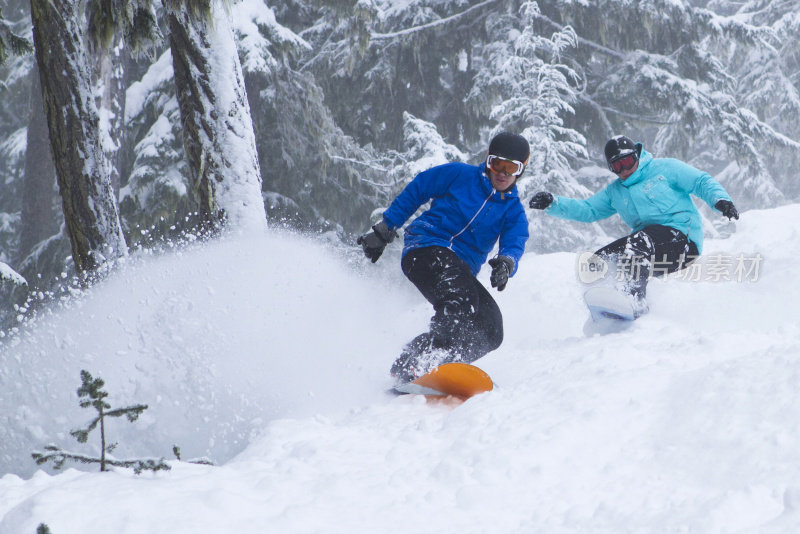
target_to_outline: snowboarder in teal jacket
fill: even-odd
[[[632,229],[632,233],[596,251],[592,261],[602,261],[614,268],[608,272],[621,282],[621,289],[630,295],[636,316],[648,310],[645,298],[647,282],[651,276],[658,276],[684,268],[702,252],[703,234],[701,219],[690,195],[695,195],[730,219],[740,217],[726,190],[709,174],[674,158],[655,158],[638,143],[625,136],[616,136],[608,141],[605,147],[605,154],[609,169],[619,177],[596,194],[584,200],[555,196],[547,192],[538,192],[531,198],[529,206],[561,218],[585,222],[594,222],[618,213],[624,222]],[[595,264],[594,270],[603,269]]]
[[[515,274],[528,237],[528,221],[517,191],[516,182],[523,172],[530,153],[529,143],[520,135],[502,131],[491,140],[485,161],[478,166],[461,163],[450,163],[434,167],[418,174],[394,200],[370,233],[357,239],[366,256],[375,262],[395,236],[398,229],[423,205],[431,201],[430,208],[408,225],[405,231],[401,265],[403,272],[433,306],[435,311],[429,330],[408,343],[392,367],[391,374],[401,382],[410,381],[440,364],[455,361],[472,362],[500,346],[503,338],[502,316],[496,302],[476,277],[492,249],[498,244],[498,254],[488,262],[492,268],[490,282],[499,292],[505,288],[509,278]]]

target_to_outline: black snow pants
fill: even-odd
[[[395,361],[391,371],[392,375],[403,381],[411,380],[441,364],[455,361],[472,362],[499,347],[503,339],[503,326],[502,315],[497,304],[487,290],[472,273],[468,265],[449,249],[437,246],[431,246],[412,250],[406,253],[401,264],[404,274],[433,306],[435,313],[431,319],[429,331],[421,334],[406,345],[400,357]]]
[[[641,230],[619,239],[598,250],[594,253],[609,264],[609,275],[614,275],[624,291],[640,299],[645,299],[648,280],[653,276],[657,277],[683,269],[697,258],[699,254],[696,244],[688,239],[687,235],[671,227],[660,225],[650,225]]]

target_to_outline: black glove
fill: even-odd
[[[393,241],[397,234],[391,230],[389,228],[385,221],[382,221],[372,227],[373,231],[361,236],[357,240],[357,244],[361,245],[365,255],[368,258],[374,263],[378,260],[387,245]]]
[[[499,255],[489,260],[488,264],[492,267],[492,271],[490,279],[492,287],[496,287],[500,291],[504,291],[510,275],[514,269],[515,263],[513,259],[507,256]]]
[[[721,212],[722,212],[723,216],[728,217],[729,220],[734,219],[739,220],[739,212],[731,201],[722,199],[715,203],[714,207]]]
[[[533,209],[538,209],[543,210],[550,206],[554,199],[553,195],[548,192],[543,191],[541,192],[537,192],[531,199],[529,203],[529,207]]]

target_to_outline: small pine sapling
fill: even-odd
[[[81,377],[82,384],[77,391],[82,409],[92,407],[97,411],[97,416],[84,428],[71,431],[71,435],[80,443],[86,443],[91,432],[99,425],[100,431],[101,453],[99,458],[77,453],[68,452],[54,445],[45,446],[45,452],[34,452],[32,456],[38,466],[52,459],[55,469],[62,468],[66,460],[72,460],[84,463],[100,463],[100,471],[107,471],[107,465],[132,468],[137,475],[144,470],[158,471],[171,469],[164,459],[143,459],[119,460],[107,457],[107,453],[112,453],[117,443],[107,444],[105,428],[105,418],[110,417],[120,417],[125,416],[131,422],[136,421],[140,414],[149,407],[141,404],[114,409],[105,400],[109,393],[103,390],[104,382],[101,378],[94,378],[87,370],[81,370]]]
[[[145,405],[137,405],[111,410],[111,406],[104,400],[109,394],[102,389],[104,382],[100,377],[95,379],[84,369],[81,373],[82,386],[77,391],[82,408],[94,407],[98,411],[98,416],[90,422],[85,429],[72,430],[71,434],[80,443],[86,443],[90,432],[100,425],[101,452],[100,461],[101,471],[106,471],[106,452],[112,452],[115,447],[116,443],[106,446],[105,418],[126,416],[130,422],[136,421],[141,413],[149,407]]]

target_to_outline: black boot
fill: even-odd
[[[410,382],[432,370],[442,363],[453,361],[452,355],[445,349],[437,348],[430,333],[422,333],[405,346],[400,356],[396,359],[391,368],[390,373],[398,382]]]

